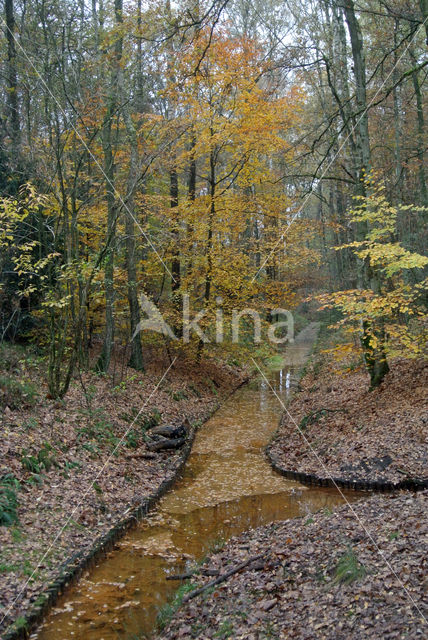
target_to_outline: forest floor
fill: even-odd
[[[399,360],[391,362],[391,368],[380,387],[370,392],[368,376],[361,366],[355,370],[349,370],[349,362],[338,369],[331,352],[322,349],[311,361],[299,385],[299,392],[294,395],[283,417],[279,430],[269,450],[269,454],[278,466],[284,469],[312,474],[320,478],[339,478],[345,480],[356,480],[398,483],[406,479],[428,479],[428,360],[411,361]],[[328,346],[329,338],[323,340],[323,348]]]
[[[427,562],[428,544],[428,494],[426,490],[420,493],[402,492],[387,496],[368,494],[357,503],[256,529],[231,540],[221,551],[209,557],[203,565],[211,579],[198,573],[190,584],[183,584],[170,606],[170,621],[157,638],[226,638],[253,640],[273,638],[355,640],[378,638],[422,638],[428,636]],[[269,452],[284,469],[310,473],[322,478],[333,477],[398,482],[405,478],[428,478],[427,409],[428,362],[394,361],[382,387],[372,392],[368,392],[369,380],[365,372],[349,359],[340,366],[326,349],[334,344],[335,336],[324,332],[288,407]],[[188,593],[254,558],[234,574],[188,601]],[[300,426],[307,441],[299,434],[296,424]]]
[[[148,364],[145,374],[117,365],[112,375],[101,377],[87,372],[74,380],[64,400],[56,401],[49,398],[42,380],[41,361],[22,350],[3,345],[1,352],[0,401],[1,424],[0,459],[0,633],[14,620],[21,620],[30,606],[58,573],[60,567],[71,555],[89,548],[104,534],[147,498],[155,493],[163,481],[174,475],[181,458],[180,450],[153,453],[147,449],[147,430],[158,423],[180,425],[186,417],[193,426],[202,423],[228,394],[248,377],[248,372],[231,365],[206,359],[199,365],[179,359],[156,388],[170,362]]]
[[[223,549],[207,559],[202,567],[211,575],[220,577],[235,568],[242,569],[183,604],[157,638],[164,640],[197,638],[203,640],[210,638],[231,638],[235,640],[265,640],[269,639],[322,640],[422,639],[428,635],[427,565],[428,543],[428,491],[416,494],[404,493],[389,496],[377,495],[349,505],[344,505],[333,512],[326,511],[248,531],[230,541]],[[176,596],[176,605],[197,588],[208,584],[216,578],[199,575]]]

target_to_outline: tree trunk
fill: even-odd
[[[210,156],[210,171],[208,179],[210,198],[210,207],[208,217],[208,230],[206,247],[207,265],[205,278],[204,301],[207,308],[211,296],[212,276],[213,225],[215,216],[216,173],[215,156],[214,149],[211,147]],[[200,360],[204,344],[202,339],[198,343],[197,359]],[[214,134],[211,129],[211,138]]]
[[[194,203],[196,198],[196,160],[194,151],[196,144],[196,140],[193,135],[190,144],[190,160],[188,168],[188,180],[187,184],[188,190],[188,198],[191,203]],[[186,276],[189,277],[192,272],[193,268],[192,242],[194,229],[192,223],[188,222],[186,226],[187,248],[188,254],[186,266]]]
[[[412,78],[416,100],[417,118],[417,152],[419,165],[418,169],[420,194],[420,202],[421,206],[428,207],[428,194],[426,182],[425,169],[424,164],[425,160],[424,156],[425,126],[421,89],[419,81],[419,75],[417,71],[413,71]],[[417,62],[416,57],[412,48],[409,48],[409,53],[413,64],[416,68]]]
[[[138,113],[144,113],[144,91],[143,68],[143,52],[142,47],[143,43],[142,32],[142,0],[138,0],[137,5],[137,84],[136,108]]]
[[[357,135],[357,143],[359,154],[359,169],[360,191],[364,193],[364,180],[370,172],[370,147],[368,123],[366,86],[366,74],[364,50],[361,29],[355,14],[354,5],[353,0],[345,0],[344,7],[345,15],[351,42],[352,54],[356,89],[357,121],[356,131]]]
[[[356,139],[359,152],[359,181],[358,190],[360,194],[366,195],[365,179],[369,176],[371,163],[367,105],[365,57],[361,29],[355,14],[353,0],[345,0],[344,10],[351,42],[356,90],[357,118]],[[362,331],[361,342],[364,353],[365,362],[370,376],[370,390],[379,386],[389,369],[385,352],[385,333],[383,319],[375,321],[363,320],[362,325]],[[360,288],[368,286],[376,293],[380,293],[381,285],[380,273],[365,260],[361,265]],[[367,224],[360,224],[357,233],[359,239],[364,239],[367,233]]]
[[[171,275],[172,277],[171,286],[175,307],[180,308],[179,292],[180,288],[180,262],[179,239],[179,220],[176,211],[178,204],[178,177],[176,168],[174,165],[170,171],[170,205],[172,212],[173,256],[171,266]]]
[[[210,208],[208,222],[207,253],[207,268],[205,282],[205,290],[204,297],[206,305],[209,302],[211,293],[212,275],[212,264],[213,234],[213,224],[215,216],[215,191],[216,187],[215,174],[215,165],[214,150],[212,150],[210,154],[210,174],[209,178],[210,198]],[[213,137],[213,132],[211,132],[211,133]]]
[[[420,7],[422,16],[422,20],[425,28],[426,38],[426,44],[428,48],[428,0],[419,0]]]
[[[333,53],[334,59],[337,65],[337,96],[339,100],[339,107],[346,133],[349,138],[349,143],[352,162],[352,166],[349,171],[357,180],[357,152],[353,125],[355,125],[355,120],[352,113],[352,108],[350,96],[348,73],[348,61],[346,35],[343,13],[343,8],[340,1],[333,5]]]
[[[7,99],[9,122],[9,133],[11,141],[11,150],[12,160],[11,164],[14,169],[19,167],[20,163],[20,145],[21,141],[19,108],[18,99],[18,90],[16,60],[15,31],[15,24],[13,0],[5,0],[5,16],[7,49],[7,64],[6,68],[7,82]]]
[[[144,366],[141,339],[140,333],[136,332],[137,327],[140,321],[140,309],[138,300],[137,273],[136,261],[137,257],[135,237],[135,192],[138,181],[138,145],[135,127],[126,105],[123,110],[123,116],[130,148],[130,160],[128,178],[128,191],[126,199],[125,222],[126,244],[126,263],[128,284],[128,299],[130,318],[131,350],[129,362],[129,366],[140,371],[144,371]]]
[[[110,365],[115,330],[114,315],[114,267],[115,245],[114,241],[117,216],[117,209],[114,184],[115,176],[112,133],[113,119],[116,113],[118,98],[118,83],[122,53],[122,35],[116,38],[114,49],[114,55],[107,99],[107,110],[102,129],[102,142],[104,158],[104,172],[107,208],[107,236],[110,240],[106,253],[104,266],[105,272],[105,293],[106,305],[105,316],[106,322],[105,333],[102,350],[95,369],[101,372],[107,372]],[[122,20],[122,0],[115,0],[114,4],[115,22],[119,26]]]
[[[118,74],[118,95],[121,101],[121,114],[125,127],[127,140],[129,147],[129,164],[127,184],[127,192],[124,200],[125,232],[125,260],[127,275],[127,290],[130,324],[130,341],[131,351],[128,365],[138,371],[144,371],[144,364],[140,332],[136,331],[140,321],[140,308],[138,300],[137,271],[137,254],[135,236],[135,194],[139,178],[139,164],[138,141],[136,129],[131,114],[129,101],[126,99],[123,72],[120,68]],[[123,20],[121,6],[116,15],[117,23],[122,26]],[[138,9],[141,10],[141,2]]]
[[[398,40],[397,36],[399,25],[399,23],[397,19],[394,26],[394,60],[393,83],[394,87],[393,92],[393,111],[394,117],[395,151],[395,166],[396,180],[397,198],[400,203],[402,200],[402,188],[403,184],[402,173],[401,146],[401,119],[400,115],[401,111],[399,101],[399,89],[396,85],[398,81],[398,72],[397,68],[398,60]]]

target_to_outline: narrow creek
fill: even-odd
[[[115,548],[62,597],[34,638],[41,640],[115,640],[147,637],[153,629],[158,611],[180,583],[166,580],[167,575],[181,573],[200,560],[216,545],[245,530],[278,520],[301,516],[322,508],[330,508],[344,501],[336,490],[308,487],[284,478],[274,472],[265,458],[263,450],[276,428],[282,411],[279,401],[263,379],[258,378],[238,390],[198,432],[182,478],[161,501],[157,510],[124,537]],[[298,335],[293,345],[288,345],[281,367],[267,374],[271,385],[283,400],[287,400],[296,384],[298,372],[307,360],[317,335],[318,324],[312,323]],[[356,499],[357,494],[351,492],[347,499]]]

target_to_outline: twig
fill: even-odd
[[[249,558],[245,561],[221,575],[195,590],[186,594],[183,598],[182,602],[186,602],[200,594],[211,587],[216,585],[224,581],[231,576],[237,573],[243,569],[248,565],[254,561],[262,558],[264,554],[260,554]]]

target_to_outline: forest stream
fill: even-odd
[[[182,477],[160,502],[157,509],[142,521],[117,544],[116,548],[89,571],[60,600],[34,638],[41,640],[115,640],[147,637],[154,629],[157,613],[181,583],[166,577],[187,571],[217,545],[242,531],[275,521],[305,515],[316,510],[332,507],[344,501],[336,490],[308,487],[284,478],[273,471],[265,457],[264,450],[277,426],[282,412],[281,404],[261,375],[235,392],[199,430]],[[296,387],[298,374],[311,352],[319,327],[313,322],[303,330],[286,350],[281,366],[267,374],[270,383],[284,403]],[[347,498],[355,499],[359,496],[354,492]]]

